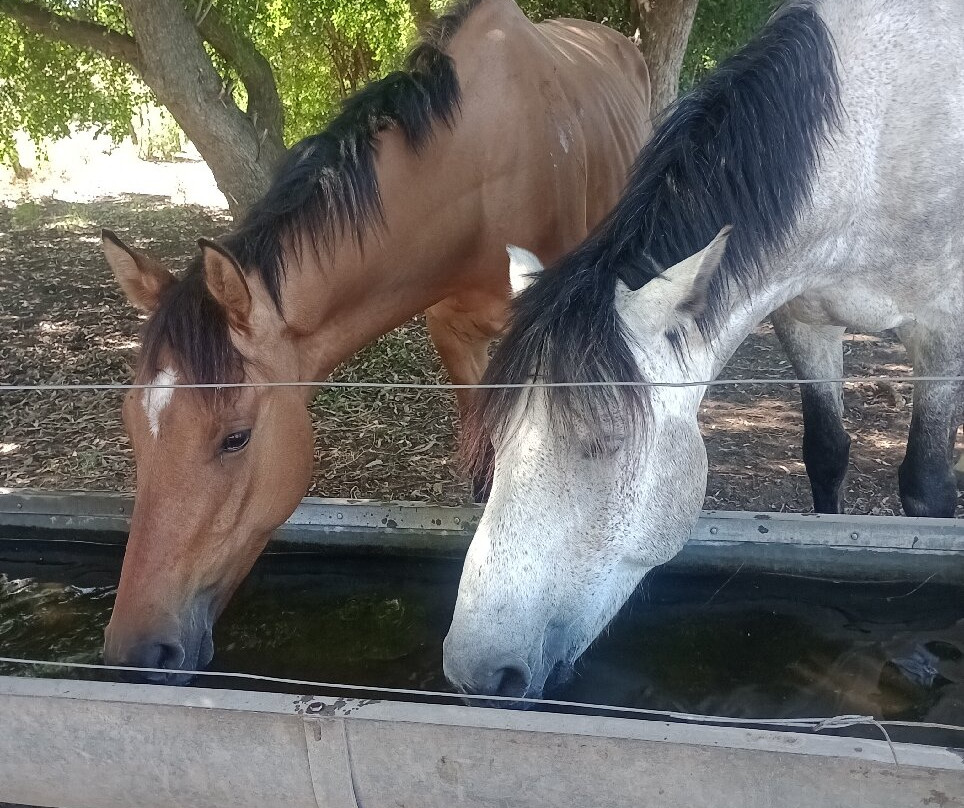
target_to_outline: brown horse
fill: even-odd
[[[404,70],[374,83],[351,98],[326,130],[295,145],[265,196],[221,244],[201,240],[201,253],[180,281],[149,257],[105,231],[103,245],[108,262],[131,303],[148,314],[135,379],[146,384],[323,381],[338,363],[420,311],[425,311],[432,338],[454,383],[478,383],[485,368],[489,343],[504,329],[510,292],[506,243],[524,243],[549,262],[581,241],[617,201],[631,162],[650,132],[650,87],[646,66],[630,40],[600,25],[569,19],[533,25],[511,0],[467,0],[444,15],[415,46]],[[116,602],[106,634],[106,662],[171,671],[140,677],[154,682],[183,683],[186,670],[206,665],[212,657],[212,625],[266,543],[269,533],[292,513],[310,481],[313,441],[308,409],[311,388],[283,387],[178,390],[163,388],[131,391],[122,407],[137,466],[137,497]]]

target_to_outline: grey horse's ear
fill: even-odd
[[[513,297],[517,296],[529,286],[544,270],[544,266],[536,255],[526,249],[513,245],[507,245],[506,249],[510,259],[509,266],[510,285]]]
[[[704,249],[674,266],[664,273],[678,289],[679,297],[676,309],[679,314],[696,317],[705,309],[710,284],[719,267],[723,257],[732,225],[726,225]]]
[[[658,277],[634,290],[621,280],[616,283],[616,292],[619,305],[639,317],[656,329],[667,329],[685,326],[705,310],[712,281],[719,269],[731,227],[726,225],[705,248],[660,273]]]

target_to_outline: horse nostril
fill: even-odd
[[[156,665],[144,667],[152,667],[174,669],[178,669],[182,667],[185,659],[185,651],[183,646],[179,643],[162,643],[158,645],[159,652]]]
[[[122,664],[128,667],[151,669],[166,669],[172,673],[153,672],[149,670],[141,672],[129,671],[122,674],[122,678],[128,681],[164,684],[180,681],[185,677],[178,672],[185,660],[185,649],[178,641],[167,643],[143,643],[130,650]]]
[[[480,694],[520,698],[525,696],[531,682],[531,674],[528,668],[520,664],[509,664],[494,671],[480,689]]]

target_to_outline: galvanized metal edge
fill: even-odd
[[[948,553],[964,553],[964,520],[899,517],[704,511],[692,535],[693,543],[706,546],[745,545],[831,546],[839,548]],[[312,545],[344,545],[375,544],[383,546],[465,549],[482,515],[482,505],[442,506],[423,503],[333,499],[306,497],[288,521],[275,533],[275,539]],[[134,497],[124,494],[54,491],[0,488],[0,527],[27,527],[52,530],[127,533]],[[341,533],[354,533],[350,540]]]
[[[337,719],[421,724],[571,735],[601,738],[618,738],[704,745],[808,755],[843,757],[886,763],[893,761],[893,753],[887,742],[860,738],[826,736],[790,731],[712,725],[708,723],[679,723],[650,719],[513,710],[347,697],[268,693],[202,688],[189,688],[0,676],[0,697],[8,696],[52,701],[132,704],[299,716],[308,721]],[[964,772],[964,761],[959,753],[939,747],[902,743],[893,743],[900,764]]]

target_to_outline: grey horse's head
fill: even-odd
[[[553,667],[572,663],[602,631],[649,570],[673,557],[687,540],[702,504],[708,467],[696,415],[703,387],[631,388],[643,410],[635,413],[619,406],[630,399],[617,395],[600,397],[600,388],[532,388],[489,400],[495,461],[491,495],[465,561],[453,623],[444,644],[444,672],[456,686],[471,692],[509,696],[539,695]],[[639,377],[680,382],[693,368],[684,368],[670,336],[698,315],[708,278],[716,271],[726,243],[728,227],[706,249],[662,273],[661,280],[632,291],[620,280],[611,291],[611,308],[599,314],[618,318],[621,327],[609,336],[624,340]],[[533,255],[512,250],[514,280],[538,267]],[[561,340],[552,349],[565,353],[570,348]],[[574,354],[564,361],[590,361]]]

